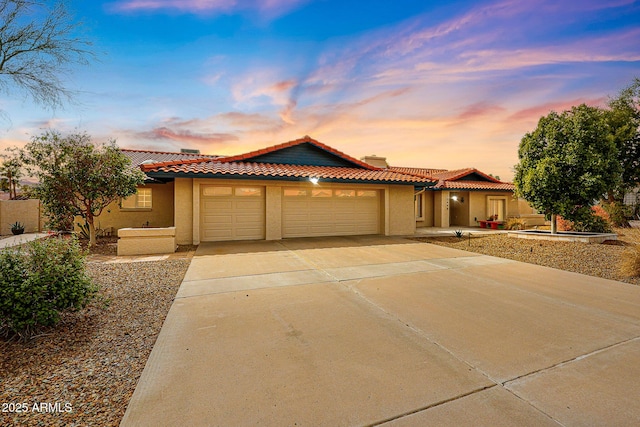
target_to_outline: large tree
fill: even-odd
[[[606,112],[606,117],[610,132],[617,148],[617,158],[621,168],[621,174],[620,179],[613,183],[607,194],[610,202],[622,202],[626,193],[640,184],[640,78],[635,78],[633,82],[619,93],[617,97],[610,99],[608,104],[609,108]]]
[[[68,221],[75,216],[81,216],[89,226],[90,246],[96,243],[95,220],[110,203],[134,194],[137,186],[143,183],[145,176],[139,169],[131,167],[130,161],[119,149],[113,140],[103,144],[94,144],[87,133],[74,133],[65,137],[53,130],[33,138],[24,148],[24,161],[32,167],[32,171],[39,180],[35,193],[48,214],[59,222],[59,226],[69,226]]]
[[[63,83],[62,78],[67,76],[70,72],[69,66],[75,64],[86,64],[93,55],[88,49],[91,44],[78,36],[80,24],[73,19],[62,1],[55,2],[38,0],[0,0],[0,92],[11,94],[13,89],[28,95],[36,102],[52,108],[59,106],[71,98],[72,93]],[[54,2],[52,7],[47,6]]]
[[[518,151],[519,162],[515,167],[516,174],[514,180],[517,194],[525,199],[538,210],[550,215],[552,219],[552,233],[556,232],[555,218],[557,213],[570,220],[583,218],[585,209],[590,207],[607,192],[612,183],[617,183],[620,178],[621,167],[617,159],[617,148],[609,132],[604,110],[582,104],[560,114],[553,112],[540,119],[536,129],[522,138]]]

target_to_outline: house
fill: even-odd
[[[494,214],[500,219],[519,215],[524,206],[513,198],[513,185],[502,182],[475,169],[451,170],[390,167],[384,158],[370,155],[359,160],[306,136],[297,140],[236,156],[207,156],[192,152],[174,153],[134,150],[122,150],[134,164],[145,172],[147,179],[134,196],[112,205],[100,218],[98,228],[111,227],[115,228],[148,226],[155,227],[175,226],[177,244],[197,244],[204,241],[278,239],[296,237],[378,234],[391,236],[413,234],[418,226],[477,225],[477,221]]]

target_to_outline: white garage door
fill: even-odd
[[[265,238],[265,195],[264,187],[246,186],[218,186],[208,185],[201,187],[201,241],[244,240],[257,240]]]
[[[313,189],[283,188],[283,237],[329,236],[378,234],[380,229],[380,200],[378,191],[354,188],[319,188]]]

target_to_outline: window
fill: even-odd
[[[376,197],[377,194],[376,190],[358,190],[357,193],[357,197]]]
[[[203,188],[203,196],[228,196],[232,195],[232,187],[208,186],[204,187]]]
[[[335,190],[335,196],[340,198],[353,197],[356,195],[355,190]]]
[[[287,197],[303,197],[307,196],[307,190],[301,189],[290,188],[286,188],[285,190],[284,188],[284,196]]]
[[[262,193],[260,188],[256,187],[237,187],[239,188],[235,188],[235,194],[236,196],[247,197],[257,197],[261,196]]]
[[[152,188],[138,188],[136,194],[121,200],[121,209],[152,209]]]
[[[312,197],[332,197],[332,192],[331,190],[323,189],[313,189],[312,192]]]
[[[423,198],[424,194],[424,190],[414,195],[415,216],[416,220],[423,220],[424,218],[424,202]]]

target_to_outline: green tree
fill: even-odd
[[[36,102],[53,108],[62,105],[63,101],[70,99],[73,92],[66,88],[60,77],[70,75],[70,64],[86,64],[93,55],[88,49],[90,43],[77,36],[81,24],[74,21],[63,1],[56,1],[52,7],[47,6],[53,2],[38,0],[0,0],[0,92],[11,93],[12,88],[29,95]]]
[[[96,243],[95,220],[110,203],[129,196],[136,192],[136,187],[144,182],[145,175],[138,169],[131,167],[130,161],[119,149],[113,140],[103,144],[94,144],[87,133],[76,133],[63,137],[59,132],[47,131],[40,136],[34,137],[30,143],[25,146],[23,154],[26,163],[32,167],[32,172],[40,181],[34,192],[41,202],[48,215],[56,219],[58,227],[72,225],[73,216],[81,216],[89,226],[90,246]]]
[[[617,148],[617,159],[621,167],[621,176],[608,190],[608,201],[621,203],[626,193],[640,184],[640,78],[635,78],[633,82],[619,93],[617,97],[611,99],[608,104],[609,109],[605,112],[609,129]]]
[[[2,162],[0,165],[0,175],[6,183],[6,188],[9,194],[10,199],[16,199],[17,195],[17,185],[20,179],[23,175],[22,169],[23,165],[18,150],[14,148],[7,148],[3,154],[0,154],[0,159]]]
[[[566,219],[580,221],[584,219],[585,212],[606,193],[612,182],[617,183],[620,178],[621,167],[617,160],[617,148],[608,130],[604,110],[582,104],[560,114],[553,112],[540,119],[536,129],[522,138],[518,152],[519,162],[515,167],[515,182],[517,195],[525,199],[541,212],[551,215],[552,221],[552,233],[556,233],[556,215],[560,214]]]

